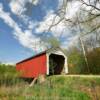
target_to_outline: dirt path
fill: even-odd
[[[58,76],[70,77],[81,77],[92,78],[92,77],[95,78],[100,78],[100,75],[54,75],[56,76],[60,77]]]

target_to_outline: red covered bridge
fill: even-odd
[[[21,76],[21,77],[26,78],[33,78],[37,77],[41,74],[44,75],[59,74],[63,73],[66,74],[68,73],[67,58],[62,49],[60,48],[51,48],[53,49],[49,49],[36,55],[22,61],[17,63],[16,65],[16,69],[22,73]],[[53,73],[51,68],[51,67],[53,67]],[[52,64],[51,62],[52,60]]]

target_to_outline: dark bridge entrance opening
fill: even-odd
[[[64,56],[55,54],[50,54],[49,59],[49,75],[58,75],[62,73],[64,68],[65,59]]]

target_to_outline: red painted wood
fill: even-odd
[[[26,61],[20,63],[16,65],[16,69],[22,73],[21,76],[21,77],[30,78],[38,77],[39,74],[46,74],[46,54],[41,54],[43,55],[40,55]]]

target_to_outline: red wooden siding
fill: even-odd
[[[42,55],[37,56],[25,61],[21,62],[16,65],[16,68],[17,70],[22,72],[21,78],[22,77],[29,78],[33,78],[38,76],[40,74],[46,74],[46,54],[42,54]]]

